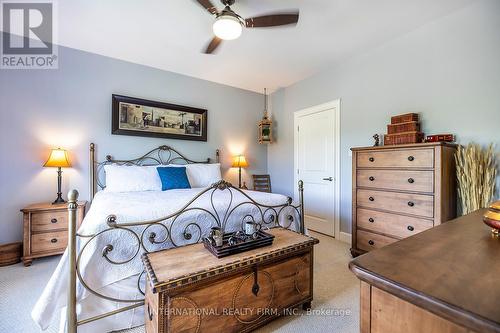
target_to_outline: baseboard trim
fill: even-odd
[[[346,243],[351,244],[352,238],[351,234],[345,232],[341,232],[340,231],[338,240]]]
[[[6,266],[18,263],[21,261],[22,253],[23,249],[22,242],[14,242],[16,243],[12,243],[0,245],[0,267],[5,266]]]

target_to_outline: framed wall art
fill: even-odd
[[[200,141],[207,141],[207,110],[196,108],[130,97],[112,94],[112,134],[163,138]]]

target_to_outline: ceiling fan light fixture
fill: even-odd
[[[242,33],[242,25],[241,21],[237,17],[230,15],[220,15],[216,20],[213,25],[213,31],[216,36],[221,39],[226,40],[232,40],[236,39],[240,37]]]

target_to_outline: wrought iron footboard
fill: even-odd
[[[121,251],[115,247],[121,245],[106,242],[102,247],[101,256],[109,265],[124,265],[146,252],[155,251],[162,248],[183,246],[200,242],[210,227],[216,226],[228,231],[235,231],[240,223],[242,229],[244,222],[253,221],[269,228],[274,227],[292,228],[304,234],[303,182],[299,180],[299,203],[294,204],[290,197],[281,205],[267,205],[256,201],[244,191],[225,181],[220,181],[203,190],[176,212],[154,220],[131,222],[120,222],[116,215],[109,215],[106,220],[106,228],[94,234],[87,235],[77,234],[77,206],[78,192],[74,190],[70,191],[68,196],[69,226],[68,252],[69,258],[69,282],[67,316],[67,332],[76,333],[78,326],[144,305],[144,299],[120,299],[94,290],[85,279],[81,271],[81,259],[86,250],[92,250],[89,245],[102,239],[103,235],[111,233],[124,233],[133,239],[134,243],[130,245],[128,256],[124,259],[116,259],[111,255]],[[76,309],[77,301],[76,296],[77,280],[90,293],[103,299],[124,304],[121,308],[89,318],[77,319]],[[144,295],[143,285],[144,271],[137,276],[137,287],[139,292]],[[236,212],[249,206],[252,213],[245,214],[241,221],[234,221],[238,217]],[[198,205],[203,198],[209,198],[209,208]],[[215,195],[225,194],[227,199],[219,202],[214,201]],[[83,245],[77,252],[77,239]],[[235,202],[236,194],[242,201]]]

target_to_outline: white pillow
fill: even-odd
[[[112,164],[104,166],[106,183],[106,187],[105,190],[109,192],[125,192],[148,191],[161,191],[162,187],[161,180],[155,167],[139,166],[123,166]]]
[[[214,183],[219,181],[222,179],[220,167],[220,163],[216,163],[212,164],[189,164],[185,165],[189,182],[192,188],[204,188],[208,187]]]

